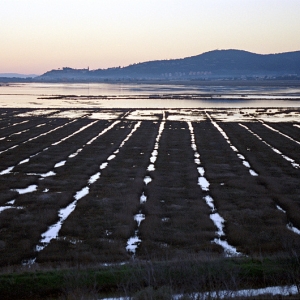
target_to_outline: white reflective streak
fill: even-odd
[[[140,212],[140,213],[135,215],[134,218],[134,219],[137,223],[138,227],[139,227],[142,221],[145,220],[145,215]]]
[[[231,256],[237,256],[242,255],[236,249],[236,248],[228,244],[228,243],[225,239],[225,234],[223,229],[225,220],[216,211],[213,198],[208,194],[203,197],[203,198],[208,206],[211,208],[210,218],[213,222],[217,229],[216,233],[217,237],[212,241],[221,246],[224,250],[225,255],[230,257]],[[200,164],[200,155],[197,148],[196,144],[195,139],[194,129],[191,122],[189,120],[188,125],[190,131],[191,141],[191,146],[194,152],[195,163],[198,167],[197,168],[200,177],[198,177],[198,184],[204,192],[208,193],[210,182],[206,179],[205,174],[205,170]]]
[[[29,162],[29,161],[31,158],[36,156],[42,152],[43,152],[49,149],[50,148],[44,148],[43,150],[32,155],[31,155],[27,158],[19,162],[17,165],[23,164]],[[50,133],[55,131],[72,123],[76,121],[77,120],[73,120],[63,125],[57,127],[51,130],[46,133],[40,135],[38,136],[42,136]],[[0,172],[0,176],[6,174],[11,173],[11,171],[16,167],[14,166],[8,168],[7,169]]]
[[[9,174],[14,168],[14,166],[10,166],[12,167],[9,167],[6,169],[0,172],[0,176],[1,175]]]
[[[147,168],[147,170],[151,172],[154,171],[155,171],[155,163],[157,159],[158,155],[159,144],[163,130],[164,130],[165,122],[166,121],[162,121],[160,125],[156,139],[156,140],[153,151],[152,151],[150,159],[150,163]],[[165,119],[165,118],[166,117],[162,118]]]
[[[27,173],[27,175],[34,176],[39,176],[44,178],[52,176],[55,176],[56,174],[55,172],[51,171],[50,171],[46,173]]]
[[[89,193],[89,187],[84,187],[83,189],[77,192],[76,193],[74,197],[75,200],[70,204],[67,207],[60,209],[59,214],[59,221],[55,224],[49,227],[47,231],[42,234],[42,238],[39,243],[42,245],[36,245],[36,251],[41,251],[49,244],[52,239],[57,238],[59,232],[61,228],[63,223],[67,218],[75,209],[78,201]]]
[[[126,250],[129,252],[130,252],[134,255],[136,252],[137,247],[138,247],[141,242],[141,240],[138,236],[138,231],[135,231],[135,232],[134,236],[129,238],[127,242]]]
[[[215,122],[207,112],[205,112],[207,116],[210,120],[214,126],[215,126],[225,139],[233,151],[236,153],[238,158],[242,160],[243,165],[248,168],[249,168],[249,172],[251,176],[258,176],[258,173],[252,169],[248,161],[246,161],[244,156],[243,155],[239,153],[238,149],[234,146],[232,144],[229,138],[222,128]]]
[[[147,200],[147,196],[145,196],[144,191],[140,197],[140,204],[144,204]]]
[[[150,159],[150,163],[148,167],[147,166],[147,170],[151,172],[155,170],[155,166],[154,164],[156,161],[158,155],[158,151],[160,139],[165,125],[165,112],[163,112],[163,120],[160,125],[156,139],[156,140],[153,151],[152,151]],[[138,228],[135,232],[134,236],[129,238],[127,242],[126,250],[132,254],[134,256],[136,252],[137,247],[139,246],[142,241],[141,240],[138,236],[139,231]],[[137,223],[137,227],[139,227],[141,222],[145,219],[145,215],[141,213],[141,211],[136,215],[135,214],[134,219]],[[140,197],[140,205],[142,205],[147,201],[147,197],[144,192],[143,192],[141,196]],[[152,180],[153,179],[149,176],[145,176],[144,181],[145,185],[149,184]]]
[[[153,179],[149,176],[145,176],[144,181],[144,182],[147,186],[152,180]]]
[[[298,235],[300,235],[300,230],[293,225],[292,222],[288,222],[286,226],[288,230],[292,231],[293,232]],[[282,212],[286,214],[286,211],[278,205],[276,205],[276,208]]]
[[[37,190],[37,185],[31,185],[26,188],[20,189],[11,189],[14,191],[18,192],[20,194],[24,194],[33,192]]]
[[[42,234],[42,237],[38,244],[35,248],[37,252],[41,251],[49,244],[52,239],[56,239],[62,226],[64,222],[68,217],[75,209],[78,201],[84,197],[89,194],[89,186],[97,181],[100,177],[101,173],[97,171],[97,173],[92,175],[89,179],[87,185],[83,188],[75,193],[74,197],[74,201],[64,208],[60,209],[58,214],[59,218],[58,222],[48,227],[47,231]],[[120,145],[120,147],[124,145],[124,141],[128,141],[129,138],[133,133],[140,126],[141,122],[138,122],[135,126]],[[107,162],[101,164],[99,168],[102,169],[106,168],[108,164]]]
[[[88,182],[90,184],[92,184],[96,182],[100,177],[101,173],[99,172],[97,172],[97,173],[91,176]]]
[[[9,150],[11,150],[23,144],[25,144],[40,137],[44,136],[59,129],[60,128],[61,128],[75,121],[74,119],[73,121],[72,121],[68,123],[57,127],[51,130],[44,133],[38,135],[23,142],[21,142],[21,143],[8,148],[2,151],[0,151],[0,155],[1,154]]]
[[[295,295],[299,294],[298,287],[297,285],[292,285],[290,286],[271,286],[263,288],[255,289],[233,290],[222,290],[216,291],[200,292],[190,293],[188,299],[210,300],[213,299],[246,299],[250,297],[256,299],[255,297],[265,296],[270,295],[269,298],[273,299],[273,295],[275,297],[279,295],[284,296],[288,296]],[[174,300],[178,300],[185,299],[186,294],[176,294],[178,295],[173,295],[170,299]],[[113,298],[102,298],[98,300],[131,300],[127,297],[115,297]],[[263,299],[268,299],[264,297]]]
[[[80,132],[88,128],[98,122],[98,120],[97,120],[93,122],[92,122],[89,124],[80,128],[80,129],[76,131],[64,138],[57,142],[51,144],[53,145],[57,145],[70,138]]]
[[[199,177],[198,180],[198,184],[204,192],[205,191],[209,191],[209,187],[210,183],[208,181],[205,177]]]
[[[290,162],[293,167],[297,169],[300,168],[300,165],[297,163],[291,158],[285,155],[279,150],[275,148],[265,141],[257,134],[255,133],[245,125],[239,123],[240,126],[244,128],[253,135],[257,138],[267,146],[273,150],[273,152],[277,153],[278,154],[283,158],[289,162]]]
[[[58,168],[64,165],[65,165],[66,161],[67,160],[62,160],[64,161],[61,161],[55,164],[54,167],[54,168]]]
[[[261,121],[264,126],[273,131],[276,132],[281,135],[296,143],[300,145],[300,142],[285,134],[274,128],[267,124],[262,121]]]

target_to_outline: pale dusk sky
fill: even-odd
[[[41,74],[49,70],[64,67],[99,69],[153,60],[181,58],[200,54],[214,49],[240,49],[262,54],[283,52],[300,50],[300,0],[72,0],[0,0],[0,73]]]

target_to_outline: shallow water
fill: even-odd
[[[92,107],[121,108],[175,108],[242,107],[300,107],[300,88],[285,86],[278,87],[274,86],[268,87],[266,82],[265,86],[226,86],[221,82],[213,86],[208,86],[193,84],[124,84],[87,83],[85,84],[59,83],[27,83],[11,84],[8,86],[0,86],[0,106],[5,107],[34,107],[38,108],[43,107],[55,108],[60,107]],[[52,97],[56,95],[69,95],[84,96],[84,98],[56,99],[38,99],[42,97]],[[145,95],[158,95],[163,96],[164,100],[153,98],[145,98]],[[178,99],[171,98],[175,95],[186,95],[188,96]],[[126,95],[132,99],[124,99]],[[97,99],[94,99],[95,96],[101,96]],[[120,96],[124,98],[117,98]]]
[[[31,185],[26,188],[18,189],[13,189],[13,191],[15,191],[19,193],[20,194],[24,194],[33,192],[37,190],[37,185]]]

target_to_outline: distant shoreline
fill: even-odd
[[[300,78],[291,80],[289,79],[263,79],[255,80],[251,79],[245,80],[223,79],[218,80],[214,79],[204,80],[143,80],[92,80],[88,81],[78,80],[79,81],[71,80],[62,81],[58,80],[43,80],[43,81],[32,78],[12,78],[0,77],[0,86],[3,86],[16,83],[40,83],[75,84],[104,83],[107,84],[144,84],[179,85],[185,85],[190,86],[194,85],[203,86],[217,86],[221,85],[226,86],[295,86],[299,87],[300,83]]]

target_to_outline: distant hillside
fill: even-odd
[[[27,74],[11,73],[0,73],[0,77],[11,78],[30,78],[38,76],[39,75],[33,74]]]
[[[300,77],[300,51],[263,55],[240,50],[214,50],[200,55],[179,59],[152,61],[135,64],[120,68],[99,69],[95,70],[66,68],[50,71],[40,76],[35,78],[35,80],[44,81],[94,81],[110,79],[112,80],[121,79],[199,79],[238,78],[256,77],[265,78],[284,77],[295,78]]]

